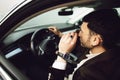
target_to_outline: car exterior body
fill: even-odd
[[[0,59],[0,79],[3,80],[47,80],[48,72],[48,67],[51,66],[51,65],[54,60],[50,55],[44,56],[35,56],[33,52],[31,50],[31,38],[33,33],[41,28],[46,28],[50,26],[55,26],[63,32],[67,32],[75,30],[78,26],[78,24],[80,25],[82,17],[90,12],[98,9],[109,8],[113,8],[117,9],[120,14],[120,4],[119,0],[3,0],[5,1],[1,1],[0,6],[2,8],[0,11]],[[68,14],[63,14],[66,12],[59,14],[58,14],[62,9],[69,10]],[[73,11],[73,15],[69,13]],[[42,33],[40,36],[42,37]]]

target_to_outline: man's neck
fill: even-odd
[[[92,54],[96,54],[105,52],[107,50],[103,47],[101,46],[97,46],[91,49],[90,50]]]

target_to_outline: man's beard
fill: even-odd
[[[90,48],[90,44],[89,46],[90,43],[89,38],[86,42],[80,39],[80,45],[85,48]]]

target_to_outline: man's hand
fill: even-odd
[[[60,37],[62,37],[63,34],[58,30],[56,26],[52,26],[48,27],[48,29]]]
[[[58,51],[62,53],[69,53],[75,48],[77,39],[77,33],[73,32],[72,33],[64,34],[61,38],[60,42],[59,43],[59,50]]]

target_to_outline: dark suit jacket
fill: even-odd
[[[119,50],[120,48],[113,48],[115,49],[111,49],[105,52],[104,53],[97,56],[91,59],[86,62],[79,68],[75,71],[73,78],[73,80],[120,80],[120,50]],[[51,79],[49,80],[64,80],[64,78],[66,71],[64,70],[60,70],[52,68],[51,71]]]

